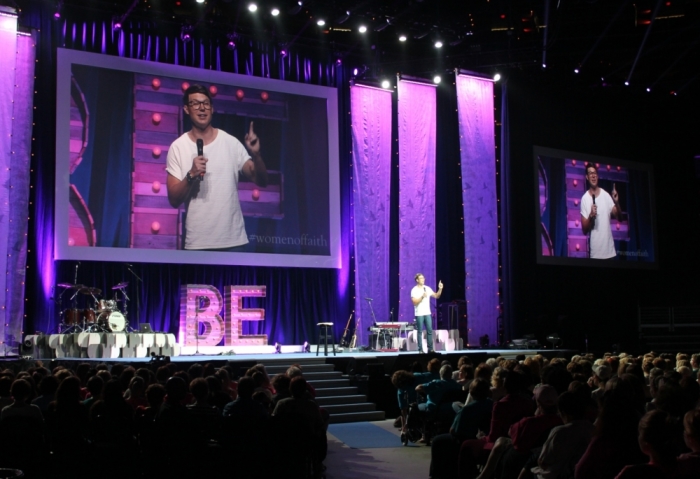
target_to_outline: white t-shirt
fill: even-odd
[[[430,299],[434,291],[428,286],[421,286],[417,285],[411,289],[411,298],[421,298],[424,293],[428,293],[426,297],[422,299],[418,305],[414,305],[415,316],[423,316],[431,314],[430,307]]]
[[[241,169],[250,156],[239,140],[219,129],[216,137],[212,143],[204,146],[204,155],[208,160],[206,167],[207,171],[202,182],[197,180],[186,203],[187,212],[185,249],[210,249],[227,248],[248,244],[243,216],[240,205],[237,186]],[[180,180],[184,179],[187,173],[191,169],[193,160],[197,155],[197,144],[185,133],[173,142],[169,150],[167,160],[167,172]]]
[[[611,229],[611,214],[614,206],[614,202],[609,194],[601,188],[599,188],[600,192],[596,198],[597,214],[593,228],[590,233],[590,257],[598,259],[608,259],[616,256],[616,252]],[[587,190],[580,201],[580,212],[583,218],[588,218],[593,204],[593,199]]]

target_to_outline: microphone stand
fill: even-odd
[[[127,265],[126,267],[129,272],[137,279],[136,286],[136,308],[137,306],[136,316],[137,324],[141,325],[140,316],[140,304],[139,283],[143,282],[141,278],[131,269],[131,265]],[[133,330],[130,325],[126,328],[127,330],[130,328]]]
[[[376,318],[372,305],[372,299],[368,298],[365,298],[368,302],[373,320],[373,324],[376,328]],[[379,330],[377,333],[377,338],[375,344],[375,349],[380,349],[378,348],[379,344]]]

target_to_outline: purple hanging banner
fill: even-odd
[[[419,83],[401,79],[398,84],[399,192],[399,321],[413,322],[414,308],[410,298],[411,289],[415,286],[414,275],[419,272],[423,274],[427,285],[437,291],[438,279],[435,272],[435,204],[436,98],[435,85]]]
[[[374,320],[386,322],[389,309],[388,285],[389,281],[389,238],[392,118],[392,95],[390,91],[355,85],[350,89],[351,99],[353,186],[353,231],[355,250],[355,318],[357,345],[367,345],[367,327],[372,325]]]
[[[0,140],[0,156],[2,163],[0,170],[4,176],[0,190],[0,260],[5,274],[0,275],[1,304],[3,313],[0,323],[0,356],[19,355],[19,346],[23,339],[22,332],[24,309],[24,288],[26,273],[27,236],[31,141],[33,110],[35,51],[36,39],[30,36],[17,34],[17,16],[1,13],[0,18],[0,46],[7,54],[0,57],[0,131],[5,132]]]
[[[460,136],[462,187],[464,211],[465,277],[469,336],[464,342],[476,346],[484,335],[488,335],[490,344],[496,341],[499,299],[498,276],[498,230],[494,120],[493,82],[486,79],[463,75],[456,75]]]

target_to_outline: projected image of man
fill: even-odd
[[[588,164],[586,168],[586,178],[590,187],[581,198],[580,208],[582,231],[587,236],[590,232],[589,244],[590,258],[601,259],[607,259],[617,257],[611,228],[611,218],[613,217],[619,220],[621,216],[621,208],[619,202],[619,196],[614,183],[611,194],[600,187],[597,167],[593,164]]]
[[[225,132],[212,126],[214,107],[210,92],[202,86],[194,84],[186,90],[183,97],[183,110],[190,120],[193,127],[174,141],[170,147],[167,159],[167,190],[170,204],[176,208],[184,203],[186,208],[185,237],[184,248],[188,250],[212,250],[233,251],[240,250],[248,241],[238,195],[238,183],[241,175],[261,187],[266,186],[268,179],[267,170],[260,153],[260,143],[252,121],[244,138],[245,147],[239,140]]]
[[[440,280],[438,284],[438,291],[434,292],[430,287],[425,285],[425,277],[420,272],[415,275],[416,286],[411,289],[411,297],[415,312],[415,317],[418,347],[419,353],[423,353],[422,336],[422,331],[425,327],[427,334],[427,344],[428,352],[433,352],[432,329],[432,320],[430,306],[430,298],[440,298],[443,288],[443,284]]]

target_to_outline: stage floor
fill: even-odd
[[[366,351],[354,350],[339,351],[334,355],[330,349],[325,357],[322,346],[317,356],[314,344],[310,353],[300,352],[288,352],[283,349],[281,353],[260,352],[244,354],[236,354],[231,352],[215,354],[184,354],[168,357],[169,361],[175,363],[201,363],[227,361],[232,362],[248,362],[253,361],[265,363],[271,361],[293,363],[300,360],[307,361],[316,358],[320,360],[333,358],[370,360],[375,357],[379,360],[393,358],[426,357],[446,357],[467,355],[479,360],[501,356],[512,359],[519,355],[532,356],[541,354],[549,358],[556,357],[564,357],[569,358],[579,351],[566,349],[476,349],[445,351],[441,351],[427,355],[419,354],[414,351],[380,351],[370,350]],[[75,358],[65,357],[52,359],[39,359],[45,362],[49,361],[101,363],[138,363],[151,362],[153,358]],[[23,360],[30,360],[34,359],[24,356]]]

